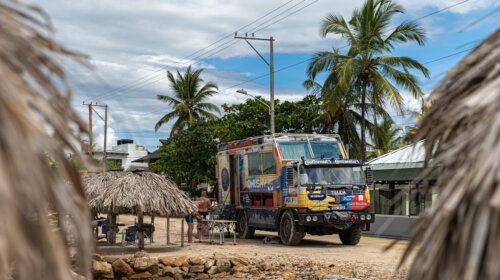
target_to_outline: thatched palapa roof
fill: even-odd
[[[98,184],[104,182],[113,181],[100,193],[89,201],[90,207],[100,212],[104,212],[121,214],[142,212],[164,216],[183,216],[195,213],[197,209],[193,202],[179,189],[174,182],[159,175],[151,172],[125,172],[113,179],[112,175],[102,175],[96,178],[90,177],[89,182],[94,181]]]
[[[417,230],[412,239],[406,254],[421,244],[410,268],[408,279],[500,279],[500,93],[500,30],[497,30],[462,60],[457,66],[450,70],[431,95],[434,104],[420,124],[419,137],[425,137],[426,161],[433,159],[432,164],[439,166],[441,170],[438,185],[440,193],[432,208],[422,214],[417,224]]]
[[[102,196],[100,201],[93,202],[93,200],[97,199],[101,193],[105,191],[111,184],[116,179],[125,175],[126,175],[126,172],[120,171],[111,171],[107,172],[99,172],[84,174],[81,178],[85,193],[89,202],[89,206],[91,201],[93,205],[102,205]],[[97,210],[98,209],[92,209]]]

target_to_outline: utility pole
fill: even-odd
[[[89,107],[89,156],[91,161],[92,159],[92,147],[93,143],[92,122],[92,111],[94,111],[104,122],[104,141],[103,145],[104,149],[103,154],[103,160],[106,169],[106,167],[107,151],[106,153],[107,133],[107,114],[108,106],[109,105],[105,104],[104,105],[90,102],[91,103],[87,104],[83,103],[83,105],[88,105]],[[104,118],[92,107],[101,107],[105,109],[105,116]]]
[[[269,38],[255,38],[253,32],[251,37],[249,37],[246,32],[244,37],[238,36],[236,31],[235,33],[234,39],[242,39],[246,41],[249,45],[270,68],[270,124],[271,136],[274,136],[275,132],[275,120],[274,115],[275,111],[274,100],[274,68],[273,49],[273,45],[274,39],[272,36]],[[270,41],[270,64],[266,60],[249,41],[250,40]]]

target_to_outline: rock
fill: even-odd
[[[197,275],[195,279],[208,279],[211,278],[207,275],[209,274],[201,273]]]
[[[215,252],[214,254],[214,258],[217,262],[218,261],[221,259],[227,259],[227,257],[221,253],[219,252]]]
[[[162,271],[161,275],[164,276],[174,276],[175,272],[174,273],[174,268],[173,268],[170,266],[166,266]]]
[[[146,257],[150,257],[149,255],[146,251],[142,250],[137,252],[136,252],[133,257],[133,258],[137,259],[135,258]]]
[[[217,266],[212,266],[207,270],[207,274],[210,275],[212,275],[218,273],[218,269]]]
[[[112,263],[112,267],[117,275],[120,276],[130,276],[134,274],[135,273],[133,269],[131,268],[129,264],[126,263],[123,259],[119,258]]]
[[[182,280],[183,278],[184,277],[180,274],[176,274],[173,276],[174,280]]]
[[[174,263],[176,259],[174,257],[168,256],[166,256],[159,259],[159,260],[163,265],[168,266],[174,266]]]
[[[192,265],[204,265],[205,263],[205,259],[204,259],[200,257],[192,257],[190,258],[189,259],[189,263]]]
[[[185,275],[188,271],[189,273],[189,268],[187,267],[179,267],[181,268],[177,268],[182,272],[184,272]]]
[[[205,265],[204,263],[205,269],[206,271],[210,269],[211,267],[215,265],[215,261],[211,259],[208,259],[205,263]]]
[[[233,274],[232,277],[232,278],[241,279],[249,279],[248,274],[240,272],[237,272]]]
[[[146,271],[150,272],[152,274],[156,274],[158,271],[158,259],[153,257],[140,257],[136,259],[134,263],[134,269],[139,272]]]
[[[196,277],[196,273],[190,272],[186,275],[186,277],[191,278],[195,278]]]
[[[183,264],[187,259],[187,257],[186,256],[183,256],[179,257],[174,261],[172,266],[179,267],[183,265]]]
[[[234,257],[230,259],[230,263],[231,262],[233,266],[245,266],[249,265],[249,260],[243,257]]]
[[[291,272],[284,272],[282,275],[283,278],[287,280],[295,280],[296,278],[295,274]]]
[[[92,255],[92,260],[99,261],[103,261],[102,256],[98,254],[94,253]]]
[[[192,272],[196,273],[200,273],[204,272],[204,266],[202,265],[194,265],[192,266],[191,266],[189,271]]]
[[[138,280],[149,280],[153,279],[152,274],[146,271],[144,272],[132,275],[129,279]]]
[[[327,280],[361,280],[358,278],[349,277],[347,276],[337,275],[325,274],[322,279]]]
[[[117,257],[105,256],[106,257],[102,257],[103,261],[107,262],[111,264],[117,259]]]
[[[269,263],[265,263],[264,266],[264,270],[267,271],[274,269],[273,268],[273,266]]]
[[[231,264],[229,260],[221,258],[222,259],[217,260],[216,264],[220,272],[226,272],[230,270],[231,266]]]
[[[98,279],[101,278],[106,279],[110,279],[114,278],[113,269],[111,265],[109,263],[101,261],[93,261],[92,266],[93,277]]]

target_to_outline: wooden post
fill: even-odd
[[[167,242],[166,240],[168,246],[169,244],[170,246],[170,219],[168,216],[166,222],[166,226]]]
[[[184,247],[184,219],[181,219],[182,223],[181,221],[181,247]]]
[[[154,226],[154,214],[151,214],[151,225]],[[153,238],[154,234],[152,231],[151,235],[151,239],[150,237],[151,245],[154,241]]]
[[[116,242],[116,236],[117,228],[116,223],[117,225],[116,218],[116,214],[110,214],[109,225],[109,244],[114,245]]]
[[[139,236],[139,250],[144,250],[144,238],[143,221],[143,214],[142,210],[139,210],[138,213],[138,218]]]

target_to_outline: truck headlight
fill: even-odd
[[[312,219],[315,223],[316,222],[318,221],[318,216],[313,216]]]
[[[311,222],[311,216],[306,216],[306,220],[307,222]]]
[[[360,220],[363,221],[365,220],[365,215],[361,214],[363,215],[360,215]]]
[[[371,220],[371,215],[366,215],[366,220]]]

